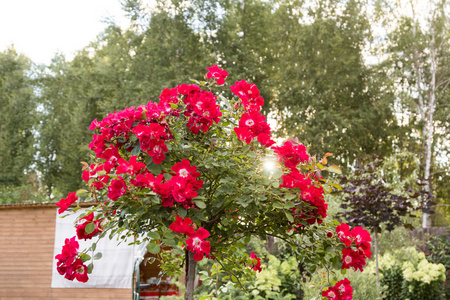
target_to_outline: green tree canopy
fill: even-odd
[[[1,116],[0,127],[0,186],[16,186],[25,183],[27,178],[26,173],[30,170],[33,159],[34,128],[36,120],[34,113],[36,109],[36,105],[30,77],[31,75],[31,63],[29,59],[24,56],[17,53],[14,48],[10,48],[0,54],[0,112]]]

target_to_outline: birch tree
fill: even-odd
[[[429,1],[426,6],[419,6],[419,3],[412,1],[408,3],[410,14],[402,16],[395,30],[389,35],[389,39],[392,43],[389,48],[390,60],[393,72],[397,78],[400,92],[406,92],[410,109],[410,122],[414,122],[416,114],[421,136],[421,167],[426,192],[433,192],[433,170],[436,158],[440,154],[436,136],[438,132],[444,130],[446,121],[445,112],[448,111],[450,74],[448,65],[449,57],[449,4],[444,0]],[[422,228],[432,227],[429,213],[423,213]],[[437,110],[443,110],[444,114],[438,118]],[[444,141],[448,139],[448,135],[444,133]],[[400,112],[404,114],[409,112]]]

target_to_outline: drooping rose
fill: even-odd
[[[56,205],[60,207],[60,208],[58,211],[59,215],[60,214],[67,210],[70,206],[72,204],[77,200],[78,200],[78,197],[76,196],[76,192],[71,192],[73,193],[69,193],[67,198],[64,198],[59,201],[60,202],[55,203]]]
[[[209,255],[210,253],[210,245],[209,241],[204,241],[204,239],[208,238],[210,234],[207,230],[202,227],[200,227],[195,233],[190,235],[190,236],[186,241],[187,247],[185,248],[193,253],[194,253],[194,260],[199,261],[203,259],[204,255]]]
[[[250,266],[250,268],[251,268],[255,271],[261,272],[262,271],[261,264],[261,259],[256,256],[252,251],[249,258],[257,261],[256,263],[252,263]]]

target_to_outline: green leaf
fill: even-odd
[[[79,194],[88,193],[89,191],[85,189],[81,189],[77,190],[76,194],[78,195]]]
[[[338,269],[340,269],[342,265],[342,263],[339,258],[340,257],[334,257],[332,263],[333,268]]]
[[[91,259],[91,258],[87,253],[86,255],[85,253],[81,255],[80,258],[83,262],[85,262]]]
[[[277,209],[282,209],[283,208],[281,204],[279,203],[275,203],[274,202],[273,207]]]
[[[318,163],[317,165],[316,163],[316,167],[321,170],[323,170],[325,168],[322,164]]]
[[[221,178],[219,181],[219,183],[228,183],[229,182],[228,178]]]
[[[152,162],[151,162],[147,165],[147,169],[151,172],[156,175],[156,174],[160,174],[161,172],[161,166]]]
[[[174,239],[163,239],[162,242],[167,245],[172,246],[176,246],[177,244]]]
[[[332,165],[327,168],[328,170],[328,171],[338,174],[342,174],[342,173],[341,169],[337,166],[336,165]]]
[[[87,268],[87,273],[90,274],[92,273],[94,267],[93,263],[90,263]]]
[[[286,212],[285,211],[286,216],[290,222],[294,222],[294,219],[292,215],[290,214],[292,213]]]
[[[182,207],[178,207],[177,211],[179,216],[182,218],[185,218],[187,214],[187,210],[186,209]]]
[[[91,246],[91,250],[94,251],[95,251],[96,247],[97,244],[95,243],[94,242]]]
[[[168,239],[173,239],[175,237],[173,233],[171,231],[167,231],[164,233],[164,237]]]
[[[160,251],[160,246],[159,244],[151,243],[149,244],[148,244],[146,248],[147,248],[148,252],[152,253],[153,254],[158,254]]]
[[[85,230],[85,232],[88,234],[92,234],[90,233],[94,232],[95,228],[95,224],[92,222],[90,222],[90,223],[86,225]]]
[[[201,209],[205,209],[206,208],[206,204],[203,202],[199,200],[194,200],[194,202],[197,206],[198,207]]]
[[[102,253],[101,252],[97,252],[94,256],[93,258],[94,260],[98,260],[98,259],[102,258]]]
[[[327,184],[329,185],[336,188],[336,189],[341,190],[342,190],[342,188],[339,184],[330,182]]]
[[[285,208],[288,209],[289,209],[295,206],[295,203],[291,201],[285,203]]]
[[[139,143],[138,142],[136,146],[136,143],[135,146],[131,152],[131,156],[136,156],[141,152],[141,148]]]
[[[253,158],[257,157],[256,156],[255,152],[252,151],[248,153],[247,156]]]
[[[160,235],[156,232],[152,231],[147,234],[152,240],[157,240],[161,239]]]
[[[327,184],[323,184],[322,186],[324,190],[325,193],[330,193],[332,192],[332,188]]]
[[[280,178],[283,174],[283,172],[281,170],[277,169],[275,169],[272,175],[274,179],[276,179]]]
[[[232,274],[231,278],[233,282],[237,282],[238,281],[236,277],[233,275]]]
[[[171,109],[177,109],[178,107],[178,105],[174,103],[170,103]]]
[[[285,199],[290,200],[295,198],[298,196],[295,194],[287,194],[285,197]]]

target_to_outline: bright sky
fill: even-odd
[[[0,0],[0,53],[13,44],[17,51],[24,54],[36,63],[48,64],[56,53],[64,53],[70,60],[76,51],[80,50],[96,37],[108,24],[101,22],[107,18],[111,18],[122,26],[127,26],[125,15],[121,8],[119,0]]]

